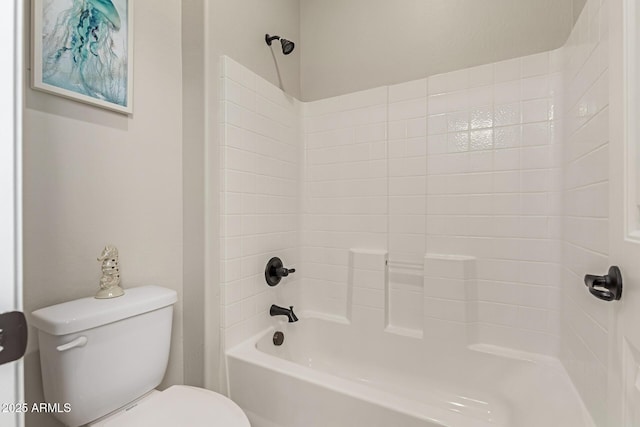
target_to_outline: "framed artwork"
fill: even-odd
[[[32,0],[32,84],[33,88],[127,114],[132,114],[133,54],[133,0]]]

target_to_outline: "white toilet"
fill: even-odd
[[[173,305],[178,299],[175,291],[155,286],[128,288],[124,296],[112,299],[83,298],[41,309],[32,313],[32,325],[38,329],[43,384],[46,403],[58,403],[61,410],[54,415],[65,425],[75,427],[86,424],[104,427],[174,427],[179,426],[202,427],[250,427],[249,421],[238,405],[220,394],[200,388],[185,386],[173,386],[161,392],[153,389],[160,384],[165,373],[169,356]],[[65,413],[65,404],[70,404],[70,410]]]

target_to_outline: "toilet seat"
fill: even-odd
[[[246,416],[239,406],[225,396],[205,389],[187,386],[172,386],[162,392],[155,393],[130,409],[116,413],[101,422],[99,427],[174,427],[178,426],[201,427],[251,427]]]

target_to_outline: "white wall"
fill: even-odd
[[[218,235],[218,171],[205,170],[205,165],[218,163],[218,62],[221,52],[231,51],[266,78],[295,94],[299,94],[299,50],[286,57],[267,48],[263,38],[265,32],[277,33],[298,42],[298,2],[294,0],[241,2],[186,0],[182,2],[137,2],[136,25],[135,114],[129,118],[29,90],[27,94],[25,158],[26,202],[26,311],[92,293],[98,270],[94,257],[108,241],[121,248],[125,284],[153,282],[180,290],[181,304],[177,306],[172,359],[165,383],[182,382],[219,389],[219,255],[216,242]],[[37,347],[32,339],[26,366],[31,400],[42,401]],[[103,186],[113,186],[114,201],[103,202]],[[55,421],[50,417],[39,417],[37,425]]]
[[[598,426],[605,426],[607,403],[606,394],[611,305],[596,299],[587,292],[583,282],[584,274],[605,274],[609,266],[609,203],[609,110],[608,1],[588,0],[564,49],[564,83],[565,87],[564,106],[564,192],[562,310],[562,361]]]
[[[180,0],[161,1],[143,0],[135,2],[135,35],[134,114],[129,117],[26,88],[24,119],[24,299],[26,313],[42,307],[76,298],[93,295],[98,288],[100,269],[96,258],[106,243],[119,247],[123,284],[125,288],[148,284],[164,286],[178,291],[179,301],[175,306],[171,357],[163,386],[183,382],[182,227],[182,160],[181,21]],[[26,363],[26,392],[28,401],[43,402],[36,334],[32,328]],[[50,416],[28,415],[28,426],[58,425]]]
[[[210,60],[217,61],[220,55],[224,54],[241,63],[255,73],[293,97],[300,98],[300,8],[298,0],[247,0],[240,2],[234,2],[222,0],[215,0],[207,3],[206,11],[207,27],[207,40],[209,47]],[[295,42],[297,46],[290,55],[284,56],[279,42],[274,42],[271,47],[266,45],[264,37],[266,33],[280,36]]]
[[[184,346],[191,350],[184,355],[185,366],[184,377],[185,384],[202,387],[206,382],[206,368],[210,363],[217,366],[218,357],[206,358],[205,353],[207,331],[211,328],[217,331],[219,326],[216,293],[208,297],[205,285],[206,236],[205,231],[205,199],[204,158],[205,120],[206,114],[204,92],[206,87],[205,70],[205,17],[203,0],[182,0],[182,70],[183,74],[182,87],[183,94],[182,115],[183,124],[182,147],[183,180],[182,184],[183,198],[183,302],[189,309],[184,312]],[[209,304],[208,299],[213,299],[215,303]],[[217,384],[217,379],[211,382]]]
[[[300,0],[300,19],[301,91],[303,100],[310,101],[385,85],[399,83],[432,75],[546,51],[560,47],[566,41],[577,13],[582,7],[584,0],[498,0],[488,1],[466,0],[451,1],[419,0]]]

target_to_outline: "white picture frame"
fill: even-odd
[[[32,88],[126,114],[133,114],[133,0],[32,0]]]

